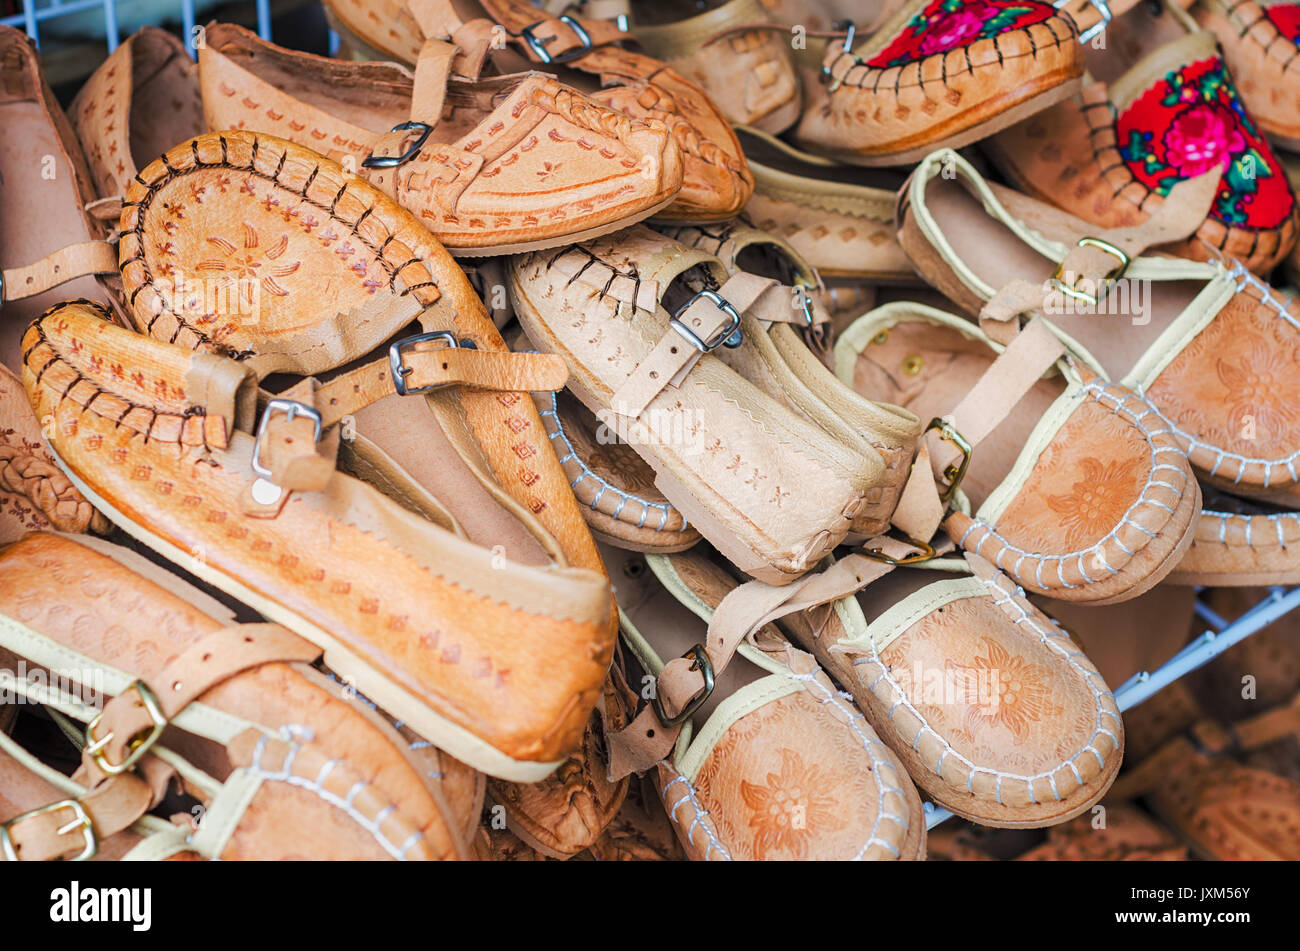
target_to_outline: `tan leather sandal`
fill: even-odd
[[[682,185],[681,153],[663,122],[628,118],[545,75],[528,73],[479,81],[461,81],[452,72],[456,46],[431,41],[413,73],[394,63],[347,63],[276,47],[237,25],[213,24],[206,28],[206,43],[198,58],[206,121],[211,129],[244,129],[278,136],[339,160],[407,208],[452,252],[471,256],[510,253],[571,243],[622,228],[670,205]]]
[[[1294,246],[1300,215],[1294,194],[1267,139],[1238,93],[1212,34],[1200,30],[1173,0],[1166,0],[1154,7],[1131,0],[1111,4],[1114,19],[1106,26],[1107,49],[1092,51],[1087,60],[1092,78],[1079,95],[993,137],[982,147],[1021,189],[1099,227],[1118,228],[1143,224],[1165,203],[1174,185],[1215,169],[1223,171],[1212,206],[1194,234],[1165,247],[1172,253],[1205,261],[1217,251],[1241,260],[1252,271],[1266,275]]]
[[[544,352],[563,354],[570,369],[570,390],[655,470],[657,487],[700,532],[745,573],[779,583],[805,573],[846,535],[872,488],[882,481],[884,461],[868,447],[850,448],[779,403],[725,364],[715,353],[725,344],[740,345],[743,314],[751,313],[768,322],[792,319],[790,290],[771,280],[729,272],[715,256],[690,248],[641,226],[563,251],[516,256],[510,264],[509,284],[517,315],[531,342]]]
[[[1220,586],[1245,586],[1294,584],[1300,581],[1300,513],[1207,490],[1205,494],[1205,506],[1198,520],[1193,541],[1168,581],[1173,584]]]
[[[714,0],[704,3],[677,0],[636,6],[629,29],[649,54],[663,60],[704,89],[732,124],[753,126],[776,135],[797,122],[802,106],[800,86],[792,64],[789,28],[769,25],[768,14],[759,0]]]
[[[840,693],[810,655],[796,649],[772,626],[762,626],[724,657],[705,649],[705,627],[735,584],[724,571],[700,555],[648,556],[610,553],[610,571],[620,606],[625,644],[644,669],[664,689],[665,659],[681,653],[705,673],[704,688],[679,706],[681,698],[662,688],[625,733],[612,737],[612,770],[650,765],[639,759],[620,760],[620,743],[651,726],[656,748],[669,733],[667,758],[657,766],[658,791],[688,856],[694,860],[791,859],[918,859],[924,857],[924,831],[920,799],[894,754],[885,747],[845,693]]]
[[[665,811],[657,792],[648,777],[634,777],[630,778],[628,795],[620,811],[602,836],[588,850],[589,857],[597,861],[684,861],[686,854]]]
[[[630,38],[617,15],[595,10],[596,4],[571,5],[560,16],[524,0],[328,0],[325,11],[354,58],[392,60],[414,67],[426,40],[451,42],[460,48],[452,72],[470,80],[491,72],[513,73],[530,68],[555,74],[565,84],[634,119],[654,118],[665,123],[682,152],[683,183],[673,202],[656,216],[671,221],[713,221],[735,216],[753,191],[753,179],[727,120],[705,91],[658,59],[619,46]]]
[[[55,771],[0,734],[0,762],[8,779],[24,769],[32,775],[5,783],[0,845],[8,859],[92,858],[103,842],[106,856],[161,860],[185,852],[207,858],[453,859],[464,851],[439,793],[422,778],[398,734],[380,719],[365,716],[339,698],[334,684],[307,665],[320,650],[276,624],[236,624],[220,605],[140,557],[104,543],[39,533],[0,551],[0,643],[50,677],[14,679],[15,688],[78,728],[80,768],[70,777]],[[170,822],[150,814],[174,788],[198,800],[195,809]]]
[[[1172,571],[1190,543],[1202,496],[1186,458],[1155,409],[1134,391],[1099,378],[1068,351],[1065,343],[1040,320],[1032,322],[1004,349],[967,320],[922,305],[900,302],[876,308],[851,326],[836,346],[836,373],[859,390],[905,406],[930,423],[916,467],[931,468],[943,501],[951,506],[941,523],[957,546],[988,559],[1026,589],[1064,600],[1099,603],[1127,600],[1152,587]],[[930,534],[904,528],[908,535],[925,542]]]
[[[1104,804],[1104,813],[1084,815],[1068,823],[1053,827],[1049,832],[1047,841],[1018,856],[1019,861],[1188,861],[1188,849],[1180,843],[1171,831],[1136,807],[1118,802]]]
[[[1070,18],[1041,0],[909,0],[872,34],[860,36],[854,31],[827,42],[820,79],[804,80],[805,108],[792,136],[801,147],[852,164],[906,166],[940,146],[960,147],[982,139],[1076,93],[1083,70],[1078,30]]]
[[[1252,0],[1194,0],[1182,3],[1201,27],[1213,33],[1219,42],[1225,59],[1234,76],[1244,104],[1263,130],[1278,145],[1293,150],[1300,149],[1300,67],[1296,60],[1297,39],[1300,35],[1300,13],[1290,1],[1257,3]]]
[[[100,199],[124,195],[129,183],[141,168],[181,142],[206,132],[197,69],[180,39],[163,29],[147,26],[126,39],[86,81],[69,108],[69,118],[85,152]]]
[[[999,339],[1009,339],[1020,319],[1011,312],[1036,310],[1070,346],[1079,361],[1096,374],[1143,395],[1157,410],[1150,423],[1168,430],[1204,482],[1230,493],[1287,504],[1300,494],[1300,447],[1292,421],[1300,371],[1280,356],[1300,343],[1300,309],[1237,263],[1203,263],[1143,254],[1147,248],[1168,244],[1196,227],[1217,183],[1213,170],[1181,184],[1157,215],[1132,228],[1102,231],[1040,202],[989,183],[955,152],[938,152],[920,165],[900,199],[900,236],[922,275]]]

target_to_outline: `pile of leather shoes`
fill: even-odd
[[[1266,278],[1296,264],[1297,211],[1282,147],[1299,147],[1298,16],[1290,3],[942,0],[530,4],[527,0],[326,0],[342,49],[327,59],[215,22],[196,36],[197,64],[173,35],[147,27],[120,45],[62,110],[25,35],[0,27],[0,687],[0,848],[5,858],[923,859],[925,800],[984,828],[1043,831],[1002,846],[951,828],[932,842],[939,857],[1297,857],[1297,779],[1279,748],[1300,735],[1300,670],[1286,638],[1236,664],[1270,669],[1269,702],[1246,713],[1223,699],[1241,686],[1219,666],[1129,714],[1130,741],[1110,687],[1187,642],[1194,589],[1300,582],[1300,308]],[[1089,840],[1099,805],[1109,791],[1114,833]]]

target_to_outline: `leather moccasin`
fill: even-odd
[[[609,661],[609,598],[604,578],[590,570],[522,562],[474,543],[456,528],[455,508],[438,508],[371,473],[400,503],[367,483],[335,471],[329,455],[298,456],[302,444],[318,449],[314,426],[330,422],[328,397],[318,409],[296,399],[267,404],[258,439],[255,375],[234,360],[157,341],[110,325],[96,307],[71,302],[34,322],[25,339],[24,383],[37,414],[52,416],[50,443],[61,465],[87,498],[120,527],[173,561],[321,646],[330,667],[420,734],[483,772],[526,781],[544,778],[576,746]],[[419,385],[419,356],[407,354],[411,386]],[[326,445],[338,439],[338,421],[321,429]]]
[[[612,429],[601,422],[568,391],[535,395],[539,413],[593,536],[609,545],[627,550],[665,554],[687,550],[699,542],[701,534],[655,486],[655,472],[632,447],[619,441]]]
[[[803,100],[792,60],[788,27],[768,25],[768,15],[759,0],[717,0],[704,4],[674,0],[670,2],[638,6],[633,12],[632,34],[649,54],[663,60],[705,90],[731,123],[755,127],[774,134],[789,128],[798,118]]]
[[[630,777],[631,781],[626,799],[620,811],[601,838],[594,843],[587,854],[596,861],[684,861],[686,856],[654,786],[648,777]]]
[[[683,182],[672,203],[656,216],[673,221],[713,221],[735,216],[753,191],[753,179],[725,116],[702,89],[659,59],[617,45],[631,38],[615,19],[596,19],[574,9],[559,17],[524,0],[336,0],[324,4],[330,20],[356,58],[392,60],[414,67],[426,40],[451,42],[460,48],[452,72],[469,79],[495,72],[511,73],[530,68],[552,73],[565,83],[632,119],[654,118],[665,123],[682,152]]]
[[[543,74],[528,73],[473,82],[458,80],[451,72],[457,46],[430,41],[414,73],[394,63],[349,63],[279,48],[234,25],[212,24],[198,61],[205,116],[211,129],[242,129],[278,136],[337,159],[407,207],[453,253],[469,255],[503,254],[569,243],[622,228],[671,204],[682,184],[681,153],[663,122],[628,118]]]
[[[1249,0],[1195,0],[1183,4],[1198,24],[1216,36],[1243,102],[1262,130],[1277,144],[1288,149],[1300,149],[1300,65],[1297,61],[1298,39],[1300,35],[1300,8],[1291,0],[1260,3]]]
[[[1223,171],[1214,202],[1194,234],[1165,246],[1169,252],[1203,261],[1218,251],[1238,259],[1254,272],[1266,275],[1294,246],[1300,217],[1294,193],[1266,137],[1238,93],[1212,34],[1201,30],[1170,0],[1153,16],[1144,4],[1113,20],[1106,30],[1108,48],[1088,58],[1096,80],[1085,85],[1080,95],[992,138],[984,147],[1002,170],[1023,190],[1101,228],[1119,228],[1143,224],[1166,202],[1174,185],[1214,169]],[[1133,64],[1125,72],[1115,64]]]
[[[163,29],[147,26],[124,41],[87,80],[70,107],[69,118],[85,152],[99,197],[123,196],[130,182],[140,169],[181,142],[208,131],[204,121],[197,69],[180,40]]]
[[[748,130],[737,131],[755,180],[755,193],[745,208],[744,217],[758,229],[777,235],[789,243],[819,274],[827,288],[862,286],[863,282],[917,283],[915,272],[898,242],[893,225],[894,199],[904,180],[900,174],[886,171],[864,172],[831,164],[824,160],[795,150],[779,140]]]
[[[1134,806],[1120,803],[1106,803],[1104,807],[1104,822],[1099,824],[1095,815],[1085,815],[1051,829],[1046,842],[1018,856],[1017,861],[1188,861],[1188,851],[1168,829]]]
[[[902,242],[925,278],[1001,340],[1017,325],[1010,312],[1034,309],[1066,340],[1081,363],[1103,377],[1141,394],[1157,410],[1147,423],[1168,430],[1203,481],[1231,493],[1288,504],[1298,495],[1300,438],[1293,423],[1300,373],[1290,356],[1300,344],[1300,309],[1236,262],[1198,262],[1142,254],[1194,229],[1216,186],[1213,170],[1182,184],[1157,215],[1130,229],[1100,230],[1035,200],[987,182],[956,153],[940,152],[923,162],[900,197],[899,223]]]
[[[1169,583],[1214,587],[1294,584],[1300,581],[1300,513],[1214,491],[1206,490],[1205,507],[1198,519],[1192,544],[1168,579]]]
[[[694,860],[835,859],[916,859],[924,856],[924,831],[920,799],[901,766],[845,695],[838,691],[810,655],[794,648],[775,628],[766,625],[737,647],[735,663],[713,666],[700,700],[678,713],[669,694],[643,711],[637,722],[660,724],[654,709],[660,701],[675,718],[689,710],[667,758],[656,768],[659,793],[688,856]],[[721,569],[700,555],[645,556],[611,553],[609,567],[622,613],[624,643],[651,676],[664,672],[666,659],[683,653],[703,662],[707,627],[718,605],[736,585]]]
[[[732,275],[746,274],[777,281],[784,289],[794,321],[766,320],[750,313],[742,316],[743,345],[737,349],[718,351],[721,359],[768,395],[837,438],[850,450],[868,445],[867,462],[873,462],[877,455],[885,461],[885,472],[853,519],[851,533],[867,539],[887,529],[909,474],[923,422],[903,408],[867,400],[833,374],[817,354],[829,348],[829,315],[820,309],[815,292],[819,284],[818,273],[791,245],[779,237],[739,223],[713,226],[688,226],[667,231],[675,240],[718,256]]]
[[[863,40],[853,34],[827,43],[820,79],[805,71],[805,109],[792,135],[801,147],[854,165],[910,165],[941,144],[956,148],[984,138],[1077,92],[1084,65],[1075,23],[1050,4],[1033,0],[913,0],[901,6],[879,29]]]
[[[159,859],[186,852],[209,858],[423,859],[457,857],[463,849],[439,792],[425,782],[396,730],[340,700],[335,684],[307,665],[320,650],[276,624],[238,624],[220,605],[142,558],[104,543],[38,533],[0,551],[0,642],[50,678],[19,678],[14,684],[69,722],[84,724],[86,740],[79,769],[69,779],[3,738],[5,773],[26,766],[31,781],[5,784],[4,850],[23,860],[78,857],[105,845],[106,855]],[[203,806],[174,824],[147,815],[174,788],[195,797]]]
[[[1098,377],[1067,352],[1063,343],[1041,320],[1031,323],[1004,351],[967,320],[922,305],[899,302],[878,307],[851,326],[836,346],[836,373],[859,390],[904,406],[930,422],[924,445],[935,477],[954,506],[942,519],[947,533],[958,546],[986,558],[1026,589],[1064,600],[1099,603],[1126,600],[1150,588],[1171,572],[1190,543],[1202,496],[1184,454],[1158,413],[1136,392]]]
[[[941,805],[980,824],[1006,827],[1051,825],[1085,812],[1104,795],[1121,764],[1124,732],[1116,702],[1101,675],[1060,626],[1026,599],[1023,589],[981,557],[968,555],[965,559],[937,559],[875,579],[854,594],[832,600],[802,595],[807,607],[782,619],[782,627],[852,694],[881,739],[897,754],[915,783]],[[855,554],[830,567],[824,582],[845,571],[852,588]]]
[[[531,342],[544,352],[563,354],[570,369],[570,390],[623,441],[632,445],[656,473],[655,484],[688,520],[743,572],[778,583],[801,575],[842,539],[884,471],[884,461],[867,446],[851,449],[765,393],[715,355],[720,346],[742,344],[744,314],[772,322],[796,320],[789,288],[751,274],[730,275],[720,260],[640,226],[557,253],[520,254],[511,260],[509,283],[516,313]]]

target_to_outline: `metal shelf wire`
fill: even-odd
[[[0,24],[21,28],[40,46],[40,25],[45,22],[102,8],[107,49],[110,54],[120,43],[119,19],[116,0],[49,0],[48,5],[38,7],[34,0],[22,0],[23,11],[0,19]],[[187,49],[194,55],[191,39],[196,23],[195,0],[175,0]],[[256,8],[258,33],[265,40],[271,40],[271,17],[270,0],[253,0]]]

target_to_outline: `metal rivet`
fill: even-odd
[[[916,376],[921,372],[923,365],[923,358],[919,355],[910,355],[904,359],[902,367],[904,374],[908,376]]]
[[[870,343],[875,345],[884,344],[888,339],[890,333],[886,330],[882,330],[872,337]]]

